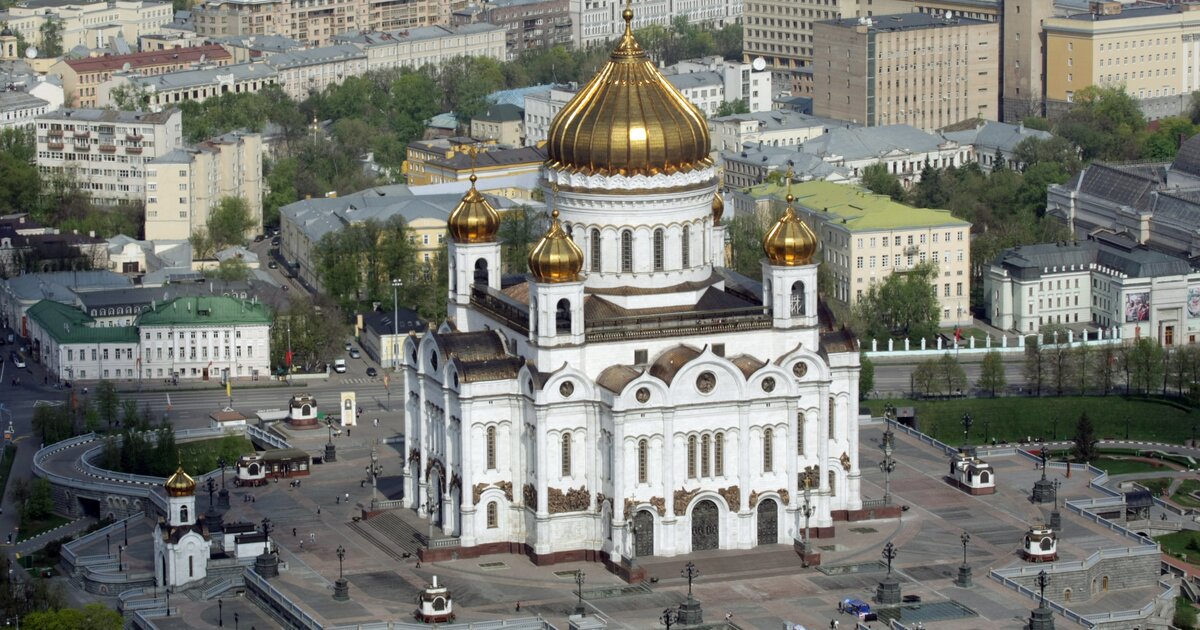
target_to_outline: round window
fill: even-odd
[[[707,371],[702,373],[697,377],[696,384],[697,389],[702,393],[709,393],[715,388],[716,378],[712,372]]]
[[[646,403],[650,398],[650,392],[648,388],[642,387],[635,392],[635,396],[636,400],[640,403]]]
[[[808,368],[807,363],[801,361],[796,363],[793,367],[793,372],[795,376],[799,378],[803,378],[807,373]]]
[[[775,379],[771,377],[768,377],[762,380],[761,386],[763,391],[768,393],[772,392],[775,388],[776,384]]]
[[[565,398],[569,398],[573,394],[574,390],[574,384],[570,381],[564,381],[560,386],[559,390],[561,395]]]

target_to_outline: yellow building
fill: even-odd
[[[253,226],[247,230],[246,237],[251,238],[262,231],[262,139],[260,134],[234,132],[199,143],[193,147],[177,149],[155,159],[146,164],[145,235],[146,240],[185,240],[207,225],[210,214],[226,196],[244,199]]]
[[[407,183],[414,186],[467,180],[473,171],[481,179],[500,177],[539,172],[546,158],[545,150],[537,147],[524,147],[513,149],[498,149],[491,140],[480,142],[468,138],[451,138],[412,142],[408,145],[403,170],[407,177]],[[477,149],[477,155],[472,159],[471,148]]]
[[[1137,100],[1147,118],[1154,119],[1181,113],[1188,107],[1190,94],[1200,87],[1200,68],[1194,63],[1200,51],[1200,3],[1124,6],[1117,2],[1092,2],[1092,12],[1046,19],[1044,23],[1046,42],[1046,96],[1048,113],[1052,115],[1067,109],[1079,91],[1089,86],[1120,87]]]

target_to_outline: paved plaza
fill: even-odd
[[[227,521],[272,522],[284,569],[274,585],[329,628],[384,620],[411,621],[418,593],[435,575],[452,589],[459,622],[539,615],[563,629],[576,604],[575,570],[584,572],[584,606],[614,628],[655,628],[662,610],[684,601],[688,588],[679,571],[690,560],[702,573],[693,586],[708,623],[721,624],[727,617],[740,628],[778,629],[784,621],[825,629],[835,617],[852,628],[850,617],[837,615],[837,601],[850,597],[870,601],[886,569],[879,552],[888,541],[897,546],[896,571],[909,604],[885,614],[928,627],[961,630],[1023,627],[1035,602],[1006,589],[987,577],[988,569],[1020,565],[1020,541],[1029,525],[1048,520],[1050,507],[1031,504],[1027,494],[1040,473],[1033,461],[1016,455],[989,459],[997,472],[998,492],[977,498],[953,489],[941,479],[950,466],[944,455],[899,433],[894,454],[899,464],[890,482],[897,502],[909,508],[897,519],[838,524],[836,537],[818,540],[823,566],[804,569],[790,546],[780,545],[744,551],[709,551],[668,558],[639,558],[650,580],[631,587],[595,563],[568,563],[538,568],[522,555],[497,555],[418,565],[410,541],[391,539],[372,523],[353,523],[372,498],[365,472],[374,440],[395,434],[385,420],[377,429],[369,423],[336,438],[337,461],[316,466],[297,488],[285,482],[258,488],[233,488]],[[1060,559],[1081,560],[1100,548],[1124,547],[1128,540],[1064,510]],[[173,596],[177,617],[155,620],[165,628],[211,627],[218,622],[218,603]],[[877,465],[882,424],[861,427],[865,498],[882,496],[883,479]],[[1111,592],[1072,606],[1083,614],[1140,607],[1157,594],[1154,588]],[[267,628],[279,625],[243,598],[231,597],[222,604],[227,625],[239,614],[238,628]],[[134,574],[150,572],[150,523],[129,529],[131,550],[124,558]],[[1088,475],[1051,470],[1063,500],[1102,496],[1088,487]],[[399,445],[377,445],[384,466],[379,498],[399,498],[400,478],[386,465],[400,457]],[[961,533],[970,533],[969,560],[974,572],[974,588],[964,589],[952,585],[962,560]],[[338,603],[330,597],[339,570],[335,549],[346,547],[345,571],[352,600]],[[389,513],[394,532],[398,522],[425,533],[428,524],[409,509]],[[298,445],[314,453],[328,439],[325,430],[291,434]],[[208,509],[207,495],[197,496],[197,509]]]

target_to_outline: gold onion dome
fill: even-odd
[[[711,204],[712,217],[714,226],[719,226],[724,212],[724,203],[722,197],[718,189],[714,194]]]
[[[549,129],[547,166],[564,171],[605,175],[650,175],[686,171],[711,165],[709,133],[705,116],[665,79],[633,36],[631,25],[633,10],[624,9],[625,33],[605,65],[554,118]]]
[[[470,188],[450,215],[448,222],[449,230],[454,241],[460,244],[469,244],[490,242],[495,241],[499,226],[499,217],[497,212],[477,189],[475,184],[478,178],[473,173],[470,177]]]
[[[584,260],[582,251],[562,228],[558,219],[559,211],[555,209],[552,213],[552,222],[550,228],[530,253],[528,260],[530,272],[537,281],[547,283],[570,282],[577,280],[582,269]]]
[[[184,497],[193,495],[196,487],[196,482],[185,472],[180,464],[175,473],[170,476],[165,483],[164,486],[169,496],[174,497]]]
[[[793,207],[794,197],[789,193],[787,197],[787,208],[785,212],[766,235],[763,242],[764,251],[771,264],[778,266],[795,266],[811,264],[817,249],[817,237],[806,223],[797,216]]]

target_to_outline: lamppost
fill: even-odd
[[[700,573],[693,563],[689,561],[681,571],[681,577],[686,577],[688,584],[688,598],[693,599],[693,591],[692,587],[694,578],[699,577]]]
[[[1039,607],[1033,611],[1028,624],[1029,630],[1053,630],[1054,626],[1054,622],[1053,611],[1046,608],[1045,590],[1051,580],[1046,571],[1041,570],[1035,579],[1034,583],[1039,589]]]
[[[1050,579],[1046,571],[1040,571],[1035,580],[1035,585],[1038,586],[1040,592],[1039,599],[1039,608],[1045,608],[1045,590],[1049,583]]]
[[[373,510],[377,500],[377,480],[382,471],[382,466],[379,462],[377,446],[377,440],[373,443],[370,455],[371,462],[367,467],[367,471],[372,483],[372,490],[371,505]],[[430,537],[432,540],[432,513],[430,517],[431,529]]]
[[[218,598],[219,618],[219,627],[223,627],[223,600]]]
[[[1125,420],[1125,432],[1124,439],[1129,441],[1130,437],[1130,425],[1131,419],[1127,416]]]
[[[123,522],[124,544],[128,547],[128,519],[124,519]]]
[[[973,419],[969,413],[964,413],[961,422],[964,429],[964,445],[969,445],[969,433],[970,429],[973,424]]]
[[[223,455],[218,460],[218,465],[221,470],[221,487],[218,493],[218,500],[217,504],[219,509],[226,510],[230,509],[229,493],[226,486],[225,470],[228,466],[228,462]]]
[[[239,613],[235,611],[234,616],[235,626],[235,630],[238,630],[239,624],[240,622]]]
[[[574,579],[577,586],[577,605],[575,611],[575,615],[584,616],[586,615],[586,611],[583,605],[582,588],[585,581],[585,573],[581,570],[577,570]]]
[[[984,443],[988,442],[990,439],[990,419],[986,417],[983,422],[985,430],[985,438]]]
[[[961,588],[968,588],[972,586],[971,568],[967,561],[967,548],[971,538],[969,534],[965,532],[959,537],[963,548],[963,562],[959,569],[958,576],[954,583]]]
[[[883,454],[883,459],[879,465],[880,470],[885,474],[885,490],[884,499],[885,505],[890,503],[891,498],[890,491],[890,474],[895,470],[896,464],[892,456],[894,449],[894,433],[891,428],[890,420],[888,420],[887,428],[883,434],[880,446]]]
[[[345,601],[349,599],[348,594],[348,583],[343,574],[343,563],[346,551],[344,547],[339,545],[335,552],[339,561],[339,577],[335,583],[333,598],[338,601]]]
[[[403,286],[403,280],[399,278],[394,278],[391,283],[393,289],[394,305],[394,311],[393,322],[394,326],[392,344],[392,366],[393,370],[398,368],[399,343],[398,328],[398,289]],[[390,388],[388,394],[388,408],[390,412]]]
[[[106,555],[111,556],[111,547],[110,534],[106,532]]]
[[[332,441],[333,433],[333,427],[332,420],[327,419],[328,439],[327,443],[324,448],[325,451],[324,462],[336,462],[336,447]]]
[[[662,624],[666,626],[666,630],[670,630],[671,626],[678,622],[678,611],[672,607],[664,610],[659,619]]]
[[[263,519],[261,523],[262,532],[266,538],[262,553],[255,559],[255,571],[262,577],[267,579],[278,576],[278,557],[271,553],[270,535],[273,527],[270,517]]]
[[[688,582],[688,596],[684,603],[678,607],[678,622],[685,625],[700,625],[703,621],[703,615],[700,603],[694,598],[693,594],[692,585],[695,578],[700,576],[699,570],[695,567],[694,563],[689,561],[681,572],[681,576],[687,578]]]
[[[963,565],[967,565],[967,547],[969,543],[971,538],[969,534],[965,532],[960,536],[960,540],[963,548]]]
[[[889,542],[883,547],[882,556],[886,561],[887,565],[887,577],[891,578],[892,570],[892,562],[897,554],[896,550],[893,543]]]
[[[118,571],[123,573],[123,553],[125,546],[123,545],[118,545],[118,550],[119,562]]]
[[[892,563],[897,555],[897,551],[893,543],[889,542],[883,547],[882,556],[885,560],[887,564],[887,575],[878,583],[876,594],[876,601],[884,605],[900,604],[901,598],[901,590],[899,581],[892,574]]]
[[[1052,438],[1054,441],[1058,441],[1057,432],[1057,420],[1058,420],[1057,416],[1052,416]]]

